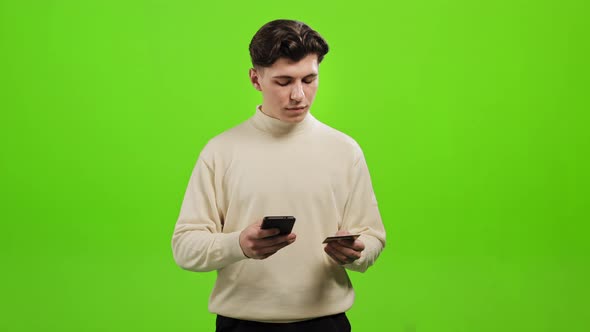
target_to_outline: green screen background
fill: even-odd
[[[375,265],[364,274],[350,273],[358,296],[348,315],[355,331],[450,331],[588,331],[590,299],[589,220],[589,14],[587,1],[391,1],[335,2],[298,1],[214,2],[187,1],[0,1],[1,211],[2,310],[1,331],[213,331],[215,316],[207,312],[207,301],[216,273],[192,273],[179,269],[172,259],[170,240],[189,176],[200,151],[210,138],[250,117],[262,97],[248,83],[248,41],[261,25],[276,18],[300,19],[320,32],[332,48],[320,67],[321,83],[312,112],[322,121],[356,138],[365,153],[388,236],[388,245]]]

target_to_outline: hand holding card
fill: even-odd
[[[326,238],[323,242],[324,243],[328,243],[333,241],[344,240],[349,240],[353,241],[357,239],[360,235],[361,234],[348,234],[344,235],[340,235],[330,236]]]
[[[344,230],[339,230],[334,236],[330,236],[325,239],[323,243],[325,243],[324,251],[336,262],[341,265],[349,264],[361,258],[362,252],[365,248],[364,244],[359,238],[361,234],[351,234]]]

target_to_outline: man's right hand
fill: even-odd
[[[293,243],[296,238],[296,234],[292,233],[286,235],[274,236],[279,234],[279,229],[275,228],[271,229],[261,229],[262,219],[256,223],[246,228],[240,233],[239,242],[241,248],[246,257],[257,259],[264,259],[269,257],[284,247]]]

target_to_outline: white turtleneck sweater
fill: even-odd
[[[258,106],[253,117],[241,124],[211,139],[201,152],[189,181],[172,239],[173,256],[180,267],[193,271],[218,271],[216,283],[209,301],[209,310],[214,313],[235,318],[265,322],[292,322],[344,312],[353,304],[354,292],[345,269],[364,272],[376,259],[385,245],[385,233],[362,150],[352,138],[320,122],[309,113],[300,123],[289,123],[267,116]],[[297,217],[293,230],[297,237],[296,241],[265,260],[248,259],[243,253],[239,244],[239,234],[243,229],[268,215],[291,215]],[[359,239],[366,245],[361,258],[351,264],[340,266],[324,252],[324,238],[335,234],[339,229],[362,234]]]

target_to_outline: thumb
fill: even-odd
[[[351,234],[346,230],[338,230],[336,234],[337,235],[346,235]]]

